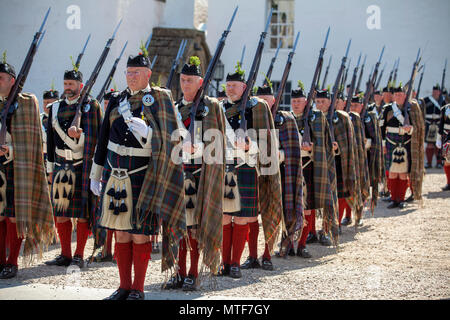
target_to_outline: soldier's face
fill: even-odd
[[[383,99],[386,103],[390,103],[392,100],[392,93],[388,92],[383,92],[383,96],[382,94]]]
[[[82,84],[81,82],[74,80],[64,80],[64,92],[65,96],[69,98],[73,98],[77,97],[80,93],[83,85]]]
[[[238,101],[242,96],[246,88],[246,84],[242,82],[238,81],[228,81],[226,84],[226,94],[229,99],[234,102],[234,101]]]
[[[357,102],[352,102],[351,104],[350,111],[358,113],[361,113],[362,109],[362,104]]]
[[[43,99],[43,103],[44,107],[43,109],[46,114],[50,113],[49,112],[49,110],[47,106],[52,103],[58,100],[56,99]]]
[[[270,110],[271,110],[273,105],[275,101],[275,97],[272,95],[259,95],[258,97],[266,101],[268,105]]]
[[[406,94],[403,92],[395,92],[393,96],[394,101],[399,105],[403,105],[406,99]]]
[[[109,103],[109,100],[104,100],[104,110],[105,112],[107,108]]]
[[[128,67],[126,72],[126,76],[127,84],[130,90],[135,91],[141,90],[146,88],[149,83],[150,78],[152,73],[150,69],[145,67]]]
[[[439,90],[432,90],[432,95],[435,100],[439,99],[440,95],[441,95],[441,91]]]
[[[292,109],[295,114],[302,114],[306,106],[307,101],[306,97],[301,97],[299,98],[291,98],[291,101]]]
[[[203,80],[200,76],[196,76],[190,75],[181,74],[180,77],[180,86],[183,93],[184,97],[191,101],[195,98],[195,96],[200,88],[202,84]]]
[[[378,105],[382,102],[383,98],[383,96],[378,94],[376,94],[375,96],[374,94],[374,99],[377,105]]]
[[[323,112],[328,112],[329,106],[330,108],[331,101],[330,99],[324,98],[317,98],[316,101],[316,105],[317,109],[318,109]]]
[[[344,110],[345,106],[345,101],[341,99],[337,99],[336,108],[336,110]]]
[[[0,75],[0,96],[1,96],[5,97],[9,95],[10,91],[13,86],[15,82],[15,78],[14,78],[10,75],[6,73],[1,72]]]

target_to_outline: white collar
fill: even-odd
[[[79,101],[80,97],[81,96],[77,96],[79,97],[73,100],[68,100],[67,96],[65,99],[65,101],[67,105],[71,105],[75,104]]]
[[[182,99],[182,104],[184,105],[188,105],[193,103],[193,101],[189,101],[185,100],[184,96]]]
[[[147,87],[141,90],[133,91],[129,88],[128,89],[129,93],[133,96],[139,93],[140,92],[147,93],[151,91],[150,85],[147,85]]]
[[[0,103],[6,101],[7,99],[7,97],[0,96]]]

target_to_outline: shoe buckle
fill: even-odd
[[[193,279],[189,278],[185,278],[184,281],[184,283],[191,285],[195,283],[194,282]]]
[[[239,271],[239,268],[237,267],[230,267],[230,271],[237,272]]]

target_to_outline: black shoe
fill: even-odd
[[[426,169],[432,168],[432,164],[427,163],[425,166],[425,170]]]
[[[288,256],[295,256],[295,251],[292,245],[288,251]]]
[[[113,261],[113,257],[112,254],[108,254],[104,256],[102,252],[99,252],[95,258],[94,257],[93,262],[101,263],[102,262],[111,262]]]
[[[362,219],[358,219],[360,220],[355,221],[355,225],[358,227],[359,227],[363,226],[363,222]]]
[[[145,300],[145,296],[144,292],[143,292],[136,290],[131,290],[131,291],[126,299],[127,300]]]
[[[399,208],[402,209],[406,207],[406,202],[399,202],[398,205]]]
[[[316,235],[317,234],[309,233],[307,237],[306,243],[308,244],[313,243],[317,243],[318,241],[318,239]]]
[[[264,270],[273,271],[274,267],[273,269],[273,265],[271,261],[272,260],[266,259],[268,258],[263,258],[262,261],[262,269]]]
[[[18,268],[17,266],[9,264],[6,264],[0,274],[0,279],[9,279],[13,278],[17,276]]]
[[[442,188],[442,191],[450,191],[450,184],[447,184],[446,186]]]
[[[325,235],[326,234],[321,234],[319,240],[320,244],[324,246],[331,246],[332,244],[330,239],[329,236]]]
[[[192,275],[188,275],[184,280],[182,287],[182,290],[185,291],[195,291],[197,290],[196,285],[196,277]]]
[[[397,208],[399,205],[400,204],[396,201],[392,201],[387,207],[389,209]]]
[[[6,265],[0,264],[0,274],[2,272],[5,266]]]
[[[130,290],[126,290],[121,288],[119,288],[110,296],[102,300],[126,300],[128,297],[130,293]]]
[[[229,276],[230,274],[230,267],[232,267],[228,264],[222,264],[219,268],[219,270],[217,274],[217,276]]]
[[[72,260],[73,259],[60,255],[55,258],[55,259],[48,261],[45,262],[46,266],[47,265],[53,266],[51,265],[58,266],[64,266],[66,267],[70,265]]]
[[[392,200],[390,196],[386,197],[381,200],[384,202],[391,202]]]
[[[158,243],[153,243],[152,246],[152,253],[160,253],[160,251]]]
[[[340,225],[339,227],[339,232],[338,230],[340,236],[341,234],[342,236],[342,230]]]
[[[257,258],[252,258],[254,257],[249,256],[246,261],[242,264],[241,265],[241,269],[254,269],[259,268],[261,267],[259,262]]]
[[[297,256],[305,258],[310,258],[312,257],[308,250],[307,251],[306,247],[298,247],[297,250]]]
[[[345,217],[344,218],[341,223],[341,225],[342,225],[346,226],[351,224],[352,222],[351,218]]]
[[[173,289],[179,289],[183,286],[184,278],[178,274],[174,275],[169,279],[167,283],[162,286],[162,289],[170,290]]]
[[[72,259],[71,263],[69,264],[71,265],[75,265],[79,267],[81,270],[84,266],[84,262],[81,256],[77,255],[75,255]]]
[[[240,269],[240,266],[237,264],[235,263],[231,265],[230,270],[230,274],[229,272],[230,277],[235,278],[241,278],[242,276]]]
[[[409,203],[414,201],[414,196],[412,193],[405,201]]]
[[[441,163],[437,163],[435,167],[435,168],[440,169],[442,168],[442,164]]]

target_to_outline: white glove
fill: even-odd
[[[437,139],[435,144],[438,149],[441,149],[442,148],[442,144],[441,139]]]
[[[371,145],[371,139],[366,139],[365,147],[366,151],[368,149],[370,149]]]
[[[93,179],[91,179],[90,182],[90,188],[94,195],[99,196],[100,196],[101,188],[101,182],[97,180]]]
[[[149,132],[149,128],[144,120],[141,119],[136,117],[132,117],[131,119],[130,117],[129,127],[133,132],[143,138],[147,138],[148,132]]]

